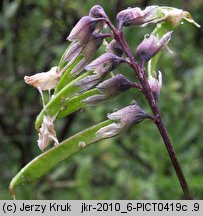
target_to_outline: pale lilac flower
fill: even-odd
[[[87,90],[95,86],[105,78],[107,74],[116,68],[120,63],[124,61],[125,60],[116,55],[112,53],[107,52],[96,59],[84,68],[88,71],[93,71],[93,75],[89,75],[86,77],[80,80],[76,85],[81,87],[81,89],[86,90]]]
[[[100,83],[96,88],[103,94],[95,95],[91,96],[84,100],[82,101],[89,105],[96,105],[101,102],[105,101],[114,97],[115,97],[121,93],[131,88],[133,83],[127,79],[127,78],[120,74],[116,75],[116,76],[104,81],[105,82]]]
[[[158,75],[158,79],[155,78],[151,76],[148,78],[148,80],[150,87],[155,99],[158,100],[159,98],[160,92],[162,85],[162,75],[160,71],[159,71]]]
[[[107,18],[107,16],[103,8],[99,5],[96,5],[94,6],[90,9],[89,16],[96,18],[103,18],[101,17],[106,18]]]
[[[123,51],[123,50],[120,46],[118,42],[114,39],[107,45],[106,51],[114,54],[118,56],[122,56],[124,52]]]
[[[140,122],[146,118],[149,118],[149,115],[145,112],[137,105],[130,105],[122,109],[107,115],[108,119],[111,120],[115,121],[115,122],[102,128],[96,132],[96,134],[99,138],[103,138],[103,139],[112,137],[117,135],[128,129],[131,126]]]
[[[91,36],[95,29],[96,29],[97,25],[97,19],[94,18],[89,16],[83,16],[72,30],[67,38],[67,40],[72,41],[78,41],[82,43],[80,44],[86,43]]]
[[[165,48],[171,37],[172,33],[172,31],[166,33],[159,41],[156,36],[152,34],[149,37],[145,37],[143,41],[139,44],[136,50],[137,53],[139,58],[143,61],[146,62],[148,61],[154,56],[162,49]]]

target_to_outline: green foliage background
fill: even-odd
[[[40,153],[36,143],[37,135],[34,126],[35,118],[42,107],[38,91],[26,85],[23,80],[24,76],[44,71],[57,64],[68,43],[65,39],[73,26],[82,16],[86,15],[91,7],[96,4],[101,4],[114,23],[117,12],[130,6],[144,7],[148,5],[157,4],[177,7],[190,11],[197,22],[203,26],[202,12],[203,8],[203,0],[187,0],[178,1],[174,0],[155,1],[145,0],[117,0],[99,1],[93,0],[89,1],[81,0],[12,0],[14,1],[4,0],[0,2],[0,199],[11,199],[8,189],[9,182],[12,178],[23,166]],[[86,149],[60,164],[39,181],[21,186],[17,190],[17,199],[182,199],[183,195],[166,151],[155,126],[147,120],[133,127],[121,136],[108,140],[103,141]],[[202,131],[203,121],[203,45],[202,28],[198,29],[192,25],[187,23],[176,30],[169,44],[174,53],[164,52],[160,61],[159,67],[163,74],[163,86],[161,94],[160,103],[163,117],[173,142],[179,159],[195,199],[203,199],[203,135]],[[60,141],[83,129],[106,119],[107,113],[124,106],[135,100],[148,111],[147,105],[142,95],[134,91],[128,91],[110,102],[96,107],[91,107],[73,114],[70,117],[57,122],[57,133]],[[150,33],[153,27],[141,28],[131,27],[125,30],[125,34],[130,45],[134,49],[146,33]],[[134,79],[132,71],[123,66],[116,70]]]

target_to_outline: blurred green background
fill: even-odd
[[[177,7],[191,12],[194,18],[199,24],[203,25],[202,13],[203,9],[203,0],[184,0],[180,1],[172,0],[117,0],[99,1],[93,0],[89,1],[81,0],[1,0],[0,5],[0,199],[12,199],[8,191],[8,185],[13,176],[25,165],[36,156],[40,154],[37,144],[37,134],[34,128],[34,121],[42,106],[38,91],[24,83],[22,77],[44,71],[57,64],[68,43],[65,39],[73,26],[82,16],[87,15],[90,8],[96,4],[101,4],[111,19],[115,23],[115,16],[119,11],[128,7],[138,6],[142,8],[148,5],[157,4]],[[169,158],[155,126],[148,121],[144,121],[140,124],[131,128],[124,134],[112,139],[101,142],[82,151],[78,154],[63,162],[38,181],[21,186],[17,190],[17,199],[182,199],[183,195]],[[191,24],[185,23],[174,32],[170,45],[173,54],[165,51],[159,63],[159,68],[163,74],[163,87],[161,92],[160,105],[161,111],[179,159],[195,199],[203,199],[203,135],[202,131],[203,119],[203,28],[198,29]],[[58,137],[60,141],[81,130],[105,119],[107,113],[127,105],[134,100],[147,110],[147,105],[142,95],[134,91],[128,91],[110,102],[96,107],[91,107],[73,114],[68,118],[58,121],[56,126]],[[152,26],[144,28],[131,27],[125,30],[126,37],[133,50],[146,33],[150,33]],[[134,79],[132,71],[123,66],[116,70]]]

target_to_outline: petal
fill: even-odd
[[[120,125],[116,123],[113,123],[109,125],[102,128],[96,132],[96,136],[100,138],[103,138],[104,139],[113,137],[119,134],[121,131]]]
[[[96,19],[92,17],[88,16],[83,16],[72,30],[67,38],[67,40],[72,41],[80,41],[82,44],[87,42],[87,41],[90,37],[95,29],[96,29],[97,23]]]
[[[37,88],[39,88],[43,90],[50,90],[54,88],[57,84],[59,80],[61,75],[57,73],[58,67],[52,67],[50,71],[46,72],[38,73],[32,76],[25,76],[24,79],[26,83],[33,86]]]

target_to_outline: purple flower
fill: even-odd
[[[137,53],[139,58],[143,61],[146,62],[148,61],[154,56],[162,49],[166,46],[170,39],[172,34],[172,31],[171,31],[167,33],[159,40],[157,39],[155,35],[151,34],[149,37],[145,37],[143,41],[139,44],[136,50]]]
[[[150,76],[148,80],[151,90],[154,96],[155,100],[158,100],[159,98],[160,92],[162,85],[162,75],[160,71],[159,70],[158,79],[154,78],[155,77]]]
[[[70,74],[74,74],[78,75],[83,69],[84,71],[84,67],[88,65],[89,63],[93,58],[97,50],[98,50],[102,43],[104,38],[108,36],[108,35],[105,34],[93,33],[90,38],[87,42],[86,44],[81,44],[81,42],[77,42],[73,43],[67,51],[65,55],[64,60],[69,61],[69,63],[67,64],[71,65],[79,55],[82,55],[83,57],[79,63],[73,68]]]
[[[157,8],[158,10],[159,6],[148,6],[150,7],[146,7],[145,10],[141,10],[141,9],[137,7],[133,8],[129,8],[118,13],[117,18],[117,19],[119,22],[119,28],[122,28],[122,26],[128,26],[132,25],[145,26],[151,23],[156,23],[162,20],[162,17],[160,18],[161,13],[157,13]]]
[[[52,67],[48,72],[44,72],[38,73],[34,75],[30,76],[25,76],[24,79],[25,83],[26,83],[34,87],[38,88],[42,90],[49,90],[54,89],[59,81],[62,74],[58,72],[58,67],[56,66],[54,67]]]
[[[101,102],[105,101],[114,97],[115,97],[121,93],[124,92],[130,88],[131,88],[133,83],[127,79],[127,78],[120,74],[116,75],[116,76],[104,81],[104,82],[101,83],[96,87],[102,94],[91,96],[84,100],[82,101],[89,105],[96,105]]]
[[[122,109],[107,115],[108,119],[114,121],[113,123],[102,128],[96,132],[96,134],[99,138],[103,138],[103,139],[112,137],[117,135],[128,129],[131,126],[140,122],[146,118],[149,118],[149,115],[145,112],[137,105],[130,105]]]
[[[123,54],[123,50],[120,46],[118,42],[114,39],[108,44],[106,51],[107,49],[107,52],[110,52],[118,56],[122,56]]]
[[[120,63],[124,61],[123,59],[116,55],[112,53],[107,52],[102,55],[89,64],[86,68],[86,70],[93,71],[98,74],[102,74],[107,73],[111,71],[117,67]]]
[[[118,56],[114,55],[116,54],[110,53],[109,52],[102,55],[85,67],[85,69],[89,71],[93,71],[93,74],[86,77],[80,80],[76,85],[81,87],[81,89],[86,90],[87,90],[95,86],[105,78],[107,74],[116,68],[120,63],[124,61],[123,59]]]
[[[80,44],[86,43],[91,36],[95,29],[96,29],[98,20],[92,17],[88,16],[83,16],[72,30],[67,38],[67,40],[72,41],[78,41],[82,43]]]
[[[84,47],[84,46],[85,45],[80,42],[75,42],[73,43],[72,43],[66,52],[64,58],[64,60],[70,62],[71,60],[71,63],[76,59],[79,54],[80,54]]]
[[[145,26],[152,23],[164,22],[168,22],[169,23],[174,27],[175,27],[180,24],[181,20],[184,19],[194,24],[198,27],[200,27],[192,18],[190,14],[186,11],[181,10],[176,8],[171,7],[159,6],[155,6],[149,6],[142,10],[138,7],[125,9],[118,13],[117,18],[119,22],[119,27],[121,30],[122,26],[126,26],[135,25],[144,27]]]
[[[127,90],[132,87],[132,82],[122,75],[121,74],[117,74],[116,76],[104,81],[104,82],[101,83],[96,87],[99,91],[107,96],[107,98],[117,95],[121,92],[123,92]]]
[[[106,18],[107,18],[107,16],[103,8],[99,5],[96,5],[94,6],[90,9],[89,16],[96,18],[103,18],[101,17]]]

